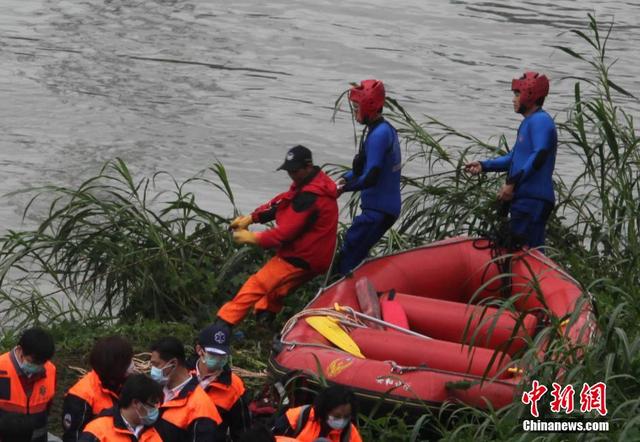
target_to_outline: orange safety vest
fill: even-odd
[[[284,436],[275,436],[276,440],[276,442],[300,442],[300,440],[298,439],[288,437]]]
[[[185,386],[177,397],[169,401],[163,403],[160,407],[160,417],[156,427],[164,439],[169,440],[181,440],[182,435],[186,432],[195,420],[204,418],[213,420],[217,426],[223,421],[216,407],[211,400],[200,386],[197,376],[192,376],[191,380]]]
[[[245,392],[245,386],[241,378],[234,373],[231,373],[231,381],[229,385],[216,381],[212,382],[206,387],[205,391],[217,407],[219,407],[227,411],[231,409],[234,405],[242,396]]]
[[[69,389],[67,393],[78,397],[86,402],[91,408],[93,415],[96,416],[105,410],[111,408],[117,404],[118,398],[116,393],[104,387],[99,377],[95,371],[91,370]]]
[[[12,351],[0,355],[0,412],[25,414],[33,416],[35,427],[32,440],[46,439],[47,427],[47,413],[49,405],[55,395],[56,381],[56,366],[48,360],[44,365],[45,372],[34,381],[30,392],[25,392],[18,366]]]
[[[319,437],[321,430],[321,426],[319,422],[314,419],[314,411],[313,407],[309,405],[305,405],[297,408],[289,409],[286,414],[290,427],[294,430],[295,436],[300,442],[312,442]],[[331,430],[326,438],[333,442],[362,442],[361,437],[356,427],[351,423],[345,430]]]
[[[120,413],[119,408],[115,407],[107,411],[100,416],[88,423],[85,428],[81,439],[91,439],[84,434],[88,433],[99,442],[130,442],[134,441],[145,442],[163,442],[157,431],[152,427],[145,427],[138,438],[130,431]]]

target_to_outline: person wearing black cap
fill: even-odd
[[[195,370],[201,386],[216,406],[223,422],[218,426],[215,440],[221,442],[226,441],[228,436],[235,441],[250,427],[250,419],[246,389],[241,378],[231,371],[230,360],[230,337],[229,328],[221,324],[215,323],[204,328],[199,334],[195,348],[196,353],[199,357],[196,363]]]
[[[234,230],[233,236],[235,241],[241,244],[254,244],[264,248],[277,248],[277,254],[256,273],[248,279],[233,299],[222,306],[217,313],[218,318],[231,326],[240,322],[253,306],[259,319],[270,320],[281,310],[283,297],[313,277],[327,271],[331,262],[335,246],[338,220],[337,189],[335,183],[313,163],[311,150],[299,145],[288,150],[284,163],[277,170],[285,170],[293,181],[288,191],[280,194],[267,203],[259,207],[250,215],[237,217],[229,226]],[[253,223],[266,223],[274,220],[277,226],[262,232],[253,232],[246,229]]]

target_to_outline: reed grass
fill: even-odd
[[[156,173],[153,177],[135,181],[124,162],[118,159],[106,164],[99,174],[82,183],[77,189],[51,187],[28,190],[36,193],[25,210],[25,217],[35,199],[46,193],[52,200],[47,216],[35,231],[10,232],[0,239],[0,280],[4,291],[0,293],[1,314],[9,315],[15,319],[51,321],[61,318],[78,319],[88,316],[107,318],[131,319],[137,317],[195,321],[198,317],[211,315],[211,309],[224,300],[261,258],[261,252],[248,248],[239,248],[233,244],[227,229],[228,220],[199,206],[188,186],[195,182],[207,184],[224,193],[234,208],[234,199],[224,167],[218,163],[207,171],[214,179],[201,174],[180,184],[165,172]],[[171,192],[152,192],[156,179],[168,177],[175,185]],[[28,294],[25,287],[33,288]]]

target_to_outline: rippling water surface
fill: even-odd
[[[138,175],[165,169],[181,180],[192,175],[218,159],[228,168],[241,210],[248,210],[288,184],[287,176],[273,172],[289,146],[302,142],[313,149],[317,162],[349,162],[353,152],[352,127],[346,116],[331,124],[332,103],[349,82],[371,77],[384,79],[389,89],[414,115],[430,114],[455,127],[485,139],[504,132],[511,143],[519,118],[511,111],[510,80],[525,68],[543,70],[552,78],[552,94],[545,107],[558,114],[570,103],[573,82],[562,77],[582,74],[583,66],[551,46],[565,43],[584,50],[566,30],[586,27],[588,11],[595,11],[602,22],[616,20],[609,54],[620,59],[614,70],[614,81],[640,96],[639,64],[640,54],[640,4],[629,1],[424,1],[268,1],[121,1],[3,0],[0,12],[0,176],[4,193],[41,184],[74,184],[95,173],[105,160],[122,156]],[[28,196],[14,195],[1,199],[0,221],[4,229],[19,227]],[[230,210],[223,197],[204,187],[196,189],[202,205],[226,214]],[[570,158],[559,157],[559,173],[573,172]],[[637,115],[638,105],[631,104],[631,111]]]

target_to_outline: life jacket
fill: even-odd
[[[293,435],[301,442],[311,442],[320,437],[321,427],[320,422],[314,419],[314,409],[310,404],[296,408],[290,409],[286,412],[286,416],[293,431]],[[343,430],[331,430],[328,435],[324,436],[332,442],[361,442],[362,440],[356,427],[352,423]]]
[[[118,398],[116,393],[104,387],[99,377],[95,371],[91,370],[77,382],[68,390],[67,395],[73,395],[85,401],[89,405],[94,416],[96,416],[105,410],[113,407],[117,404]]]
[[[246,391],[244,383],[241,378],[232,372],[229,366],[226,366],[216,379],[211,379],[208,383],[202,382],[199,384],[216,407],[222,420],[218,427],[216,441],[224,441],[228,440],[227,433],[229,433],[232,439],[238,438],[240,434],[247,430],[250,426],[251,417],[243,397]],[[191,371],[197,376],[198,369],[196,361],[196,370]]]
[[[63,440],[77,440],[86,424],[105,410],[112,408],[117,404],[118,397],[115,392],[105,387],[97,373],[93,370],[91,370],[73,385],[66,393],[63,403],[63,418],[62,423],[64,431],[63,436]]]
[[[46,442],[47,436],[48,408],[55,394],[56,380],[56,366],[48,360],[44,365],[44,373],[36,376],[31,386],[31,391],[25,391],[17,360],[11,351],[0,355],[0,415],[6,413],[13,413],[24,414],[32,416],[34,427],[32,442]]]
[[[522,120],[518,129],[516,141],[510,152],[503,156],[487,160],[481,161],[482,171],[508,171],[507,183],[515,185],[513,199],[534,199],[546,201],[551,204],[555,204],[555,196],[553,179],[558,141],[557,130],[554,120],[547,112],[540,108]]]
[[[230,410],[246,391],[244,383],[241,378],[234,373],[231,372],[227,373],[223,372],[218,379],[212,382],[204,389],[207,395],[214,403],[217,407],[226,411]]]
[[[203,425],[211,427],[213,436],[216,426],[220,424],[222,420],[215,406],[211,400],[200,386],[197,376],[192,376],[191,380],[186,384],[175,398],[163,403],[160,407],[160,416],[156,424],[156,428],[164,441],[180,442],[184,440],[186,441],[193,424],[197,421]]]
[[[87,424],[80,439],[90,439],[87,434],[88,432],[94,441],[103,442],[161,442],[163,441],[156,429],[152,427],[145,427],[138,437],[129,429],[120,412],[118,406],[104,411],[100,416]]]
[[[344,176],[347,181],[344,188],[345,192],[361,190],[361,207],[365,210],[375,210],[398,218],[401,208],[401,195],[400,186],[402,165],[400,144],[397,133],[394,127],[384,119],[380,119],[366,128],[366,136],[364,131],[358,153],[354,158],[351,171]],[[370,174],[374,169],[378,169],[377,177],[371,184],[366,182],[371,178]]]

